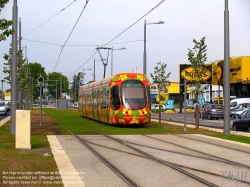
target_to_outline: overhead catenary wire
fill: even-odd
[[[90,0],[86,0],[85,6],[84,7],[77,21],[68,37],[63,45],[59,44],[56,44],[47,42],[43,42],[32,40],[25,40],[30,41],[41,43],[55,45],[61,46],[61,48],[59,56],[57,62],[53,71],[55,71],[55,70],[57,66],[61,55],[64,47],[67,46],[92,46],[92,45],[66,45],[67,42],[74,30],[81,16],[87,5],[89,1]],[[109,44],[109,45],[125,43],[134,42],[142,41],[144,40],[129,41],[127,42],[111,43],[113,41],[124,33],[137,23],[147,15],[151,12],[157,7],[165,1],[166,0],[163,0],[159,3],[144,15],[139,19],[122,32],[115,37],[104,45],[101,47],[103,47]],[[97,51],[86,61],[77,69],[70,74],[70,75],[75,72],[77,71],[90,61],[95,55],[97,52]],[[76,1],[77,0],[73,0],[75,1],[73,2],[69,5],[60,11],[59,13]],[[98,45],[94,45],[93,46],[97,46]],[[48,21],[47,19],[46,23]],[[45,23],[44,21],[43,25]],[[40,27],[42,25],[41,23]],[[58,13],[55,15],[56,16]],[[54,17],[50,18],[51,19]],[[35,30],[34,28],[33,30]],[[98,46],[100,46],[99,44]]]
[[[75,28],[83,13],[89,1],[90,0],[86,0],[86,2],[83,8],[83,9],[80,14],[73,28],[65,42],[62,46],[59,56],[57,62],[53,71],[55,71],[56,68],[60,59],[60,57],[64,47],[69,39]]]
[[[119,34],[111,40],[104,45],[101,47],[103,47],[109,44],[110,45],[111,45],[110,43],[120,36],[129,29],[137,23],[147,15],[160,5],[166,0],[163,0],[159,3],[149,11],[140,18],[126,29]],[[84,65],[80,65],[82,66],[80,67],[75,71],[73,72],[76,72],[78,70],[86,64],[90,61],[92,57],[94,57],[97,52],[97,51],[92,55],[91,56],[87,61],[82,64]],[[143,39],[142,41],[144,41]]]
[[[87,44],[72,44],[68,45],[65,45],[65,47],[78,47],[85,46],[83,47],[87,46],[85,47],[91,46],[89,47],[94,46],[100,46],[102,45]],[[55,45],[62,46],[62,44],[58,44],[49,42],[46,42],[34,40],[26,39],[21,39],[27,41],[40,43],[44,44]],[[136,40],[132,41],[121,42],[113,43],[108,44],[110,45],[114,45],[126,43],[138,42],[145,41],[143,40]]]
[[[70,3],[70,4],[65,7],[60,11],[44,22],[32,30],[26,34],[21,37],[23,38],[29,34],[37,29],[50,20],[56,16],[67,8],[73,4],[76,0],[74,0],[74,1]]]
[[[63,46],[60,44],[53,43],[47,42],[39,41],[27,39],[22,39],[22,40],[34,42],[46,44],[52,45]]]
[[[106,46],[107,45],[111,42],[117,38],[121,35],[128,30],[142,19],[156,8],[166,0],[163,0],[159,3],[144,15],[131,25],[126,29],[119,34],[104,45],[102,47]]]
[[[71,75],[79,70],[93,58],[97,52],[97,50],[88,60],[77,69],[71,73],[68,77],[72,76]]]

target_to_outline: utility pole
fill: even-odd
[[[186,105],[187,101],[186,103],[187,92],[186,94],[187,90],[187,82],[185,78],[184,80],[184,105],[185,103],[184,108],[184,131],[186,131],[186,127],[187,117],[187,109],[186,111],[187,107],[187,103]]]
[[[20,85],[18,85],[18,89],[19,87],[18,92],[18,107],[17,108],[21,110],[22,110],[22,93],[20,89]],[[19,18],[19,51],[21,51],[21,38],[22,40],[21,35],[21,18]]]
[[[75,79],[75,84],[74,82],[75,86],[75,95],[74,102],[76,102],[76,76],[74,77]]]
[[[223,86],[224,104],[224,135],[230,135],[230,58],[229,39],[229,17],[228,4],[228,0],[225,0],[224,22],[224,56],[223,75],[223,80],[224,84]]]
[[[15,32],[12,36],[12,57],[11,76],[11,120],[10,133],[13,135],[17,134],[16,133],[16,110],[17,92],[17,31],[18,13],[17,0],[13,0],[13,17],[12,21],[13,21],[12,29],[16,31]]]
[[[2,84],[2,100],[4,100],[4,96],[3,85],[4,80],[1,80]]]
[[[40,77],[38,77],[38,84],[40,88],[40,126],[42,126],[42,87],[44,84],[44,79],[40,73]]]
[[[61,72],[60,79],[60,100],[62,97],[62,74]]]
[[[95,57],[94,60],[94,75],[93,76],[94,80],[92,81],[95,81]],[[83,76],[84,76],[84,75],[83,74]]]

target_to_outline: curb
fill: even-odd
[[[9,116],[5,118],[0,121],[0,127],[10,120],[10,116]]]

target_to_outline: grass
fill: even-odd
[[[49,144],[47,139],[46,134],[55,134],[59,132],[62,134],[65,132],[60,125],[55,124],[49,128],[47,124],[39,128],[37,123],[36,114],[36,110],[31,112],[32,117],[31,132],[31,140],[32,148],[31,150],[21,149],[15,149],[15,136],[10,134],[10,120],[0,128],[0,153],[1,157],[0,168],[0,186],[12,186],[11,182],[15,181],[19,181],[19,184],[17,186],[23,187],[28,186],[42,186],[39,184],[35,184],[39,181],[43,182],[47,182],[49,180],[39,180],[40,175],[35,175],[34,173],[39,171],[48,172],[53,172],[58,171],[58,169],[53,156],[51,152]],[[9,180],[5,178],[9,176],[14,177],[20,176],[27,177],[33,177],[33,179],[21,180],[13,179]],[[33,174],[28,174],[10,175],[9,172],[25,172],[30,172]],[[59,186],[63,186],[60,184],[51,184],[46,186],[50,187]],[[33,184],[20,184],[25,181],[28,182],[33,182]],[[45,153],[49,153],[51,156],[44,156]],[[44,115],[45,120],[48,120],[48,116]],[[61,182],[61,179],[57,179],[55,180]],[[45,175],[48,176],[53,176],[51,175]],[[57,175],[53,175],[54,177]]]
[[[71,131],[77,134],[100,134],[97,130],[101,131],[106,134],[113,135],[125,135],[148,134],[165,134],[169,133],[174,134],[200,134],[220,138],[228,140],[240,142],[250,144],[250,137],[241,136],[235,135],[225,135],[219,132],[216,132],[204,129],[187,128],[187,131],[183,131],[183,127],[170,124],[171,123],[164,123],[152,122],[148,125],[132,127],[130,126],[113,126],[103,123],[95,121],[79,116],[77,110],[63,110],[57,111],[50,109],[44,109],[45,112],[54,117],[58,118],[60,122],[67,126]],[[91,127],[95,129],[91,129]]]
[[[76,134],[99,134],[101,133],[97,131],[100,131],[106,134],[113,135],[123,135],[127,134],[131,135],[140,134],[159,134],[166,133],[169,131],[166,129],[162,128],[160,124],[140,126],[114,126],[103,123],[89,119],[79,116],[77,111],[73,110],[63,110],[57,111],[49,109],[44,109],[45,112],[58,119],[62,123],[67,126],[70,130]]]

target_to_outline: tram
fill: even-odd
[[[151,102],[150,83],[148,79],[144,74],[137,73],[131,72],[133,73],[121,73],[113,75],[107,78],[81,86],[79,90],[78,109],[79,115],[85,117],[100,121],[106,123],[114,125],[134,125],[132,124],[142,125],[150,123],[151,117]]]

